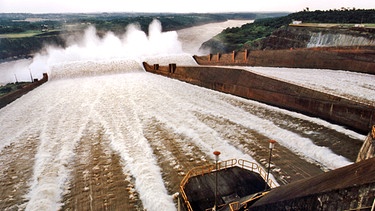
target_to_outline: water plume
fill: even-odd
[[[43,72],[48,72],[51,78],[74,77],[108,74],[112,74],[131,71],[138,71],[142,70],[141,62],[145,60],[149,57],[183,54],[181,44],[175,31],[166,32],[162,32],[161,22],[155,19],[149,24],[149,35],[142,31],[138,25],[134,24],[128,25],[125,33],[121,36],[117,36],[112,32],[107,32],[103,37],[99,37],[95,28],[92,26],[86,29],[81,39],[75,41],[69,39],[67,48],[62,48],[47,46],[43,52],[37,53],[29,67],[31,71],[41,76]],[[95,63],[103,68],[93,68]],[[131,64],[130,66],[123,64]]]
[[[8,62],[0,63],[0,86],[12,82],[22,82],[31,81],[32,74],[31,73],[29,69],[29,66],[32,61],[30,60],[32,59],[21,59],[23,60],[12,61]]]

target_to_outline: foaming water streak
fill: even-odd
[[[129,26],[127,32],[121,38],[109,33],[102,38],[96,36],[95,29],[91,28],[87,30],[81,42],[72,42],[66,49],[50,48],[35,57],[30,67],[33,71],[48,72],[53,79],[0,110],[0,118],[2,133],[0,133],[0,161],[16,159],[12,154],[3,154],[5,149],[12,149],[12,145],[19,144],[27,140],[35,142],[35,146],[29,154],[35,156],[26,167],[21,165],[13,167],[16,171],[23,166],[33,174],[27,180],[28,186],[22,189],[24,201],[16,201],[10,196],[4,196],[3,201],[9,200],[10,206],[3,206],[0,202],[0,209],[18,206],[26,210],[60,210],[65,203],[64,196],[75,185],[71,177],[79,164],[73,162],[80,158],[76,150],[81,143],[89,144],[88,148],[100,141],[105,145],[109,155],[114,154],[119,157],[121,170],[128,176],[132,187],[130,196],[136,191],[145,210],[176,210],[172,196],[178,189],[167,190],[166,186],[174,182],[164,176],[165,168],[176,168],[180,165],[187,167],[194,164],[194,159],[214,161],[213,150],[220,150],[222,154],[220,159],[242,158],[257,162],[268,157],[267,141],[272,138],[281,144],[275,148],[275,161],[279,156],[279,150],[283,145],[291,149],[290,153],[298,155],[296,159],[302,166],[311,162],[317,168],[331,169],[350,164],[350,160],[340,154],[344,151],[335,152],[332,145],[324,146],[316,140],[315,135],[329,139],[347,147],[349,142],[361,140],[362,136],[351,138],[343,129],[326,122],[262,104],[145,72],[141,65],[142,61],[161,64],[176,63],[180,65],[196,65],[191,56],[181,52],[180,44],[174,32],[162,33],[160,23],[153,21],[148,37],[134,25]],[[9,184],[9,172],[0,175],[0,183],[9,185],[16,190],[20,189],[17,183]],[[86,165],[86,172],[98,173],[98,166]],[[170,164],[160,165],[160,156],[164,156]],[[279,162],[281,172],[291,163]],[[91,187],[87,185],[76,192],[92,191]],[[197,151],[200,157],[192,159],[187,155]],[[84,204],[72,196],[69,200]],[[178,153],[173,154],[170,146],[175,147]],[[111,183],[108,177],[102,176],[106,183]],[[98,163],[103,161],[101,157],[94,157]],[[89,198],[99,203],[102,198]],[[171,171],[171,178],[180,172]],[[102,187],[98,182],[93,180],[95,186]],[[254,149],[253,145],[258,145],[259,150]],[[83,210],[87,210],[93,207],[87,206]],[[169,137],[162,134],[174,134]],[[181,163],[174,164],[175,159]],[[170,185],[178,187],[179,183]],[[66,209],[77,209],[71,206]]]

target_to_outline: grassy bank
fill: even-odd
[[[30,84],[32,82],[18,82],[14,83],[9,83],[3,86],[0,86],[0,97],[17,90],[21,89],[26,85]]]

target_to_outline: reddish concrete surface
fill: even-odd
[[[375,74],[375,47],[341,47],[339,48],[329,47],[323,48],[307,48],[283,50],[259,50],[251,51],[235,52],[228,54],[219,54],[203,56],[194,56],[194,59],[201,65],[234,66],[232,65],[241,66],[258,66],[279,67],[302,68],[315,68],[322,69],[345,70],[371,74]]]
[[[176,64],[171,64],[168,66],[150,65],[144,62],[144,68],[149,72],[162,75],[211,89],[258,101],[290,110],[297,111],[312,116],[318,117],[325,120],[351,128],[366,135],[374,123],[375,125],[375,107],[336,96],[303,87],[256,74],[245,70],[219,67],[195,66],[176,66]]]
[[[290,208],[286,210],[370,210],[375,197],[375,158],[367,160],[322,174],[311,178],[302,180],[279,187],[272,190],[266,195],[258,201],[253,204],[249,210],[284,210]]]
[[[43,77],[41,80],[35,81],[31,84],[28,85],[23,88],[0,97],[0,109],[6,106],[7,105],[20,97],[25,94],[39,86],[48,81],[48,76],[45,72],[43,75]]]

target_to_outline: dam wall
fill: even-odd
[[[373,35],[375,32],[375,28],[367,27],[363,24],[343,25],[339,24],[311,23],[300,23],[298,24],[291,24],[287,27],[280,28],[272,32],[271,35],[256,41],[246,46],[246,49],[261,50],[265,49],[269,50],[297,48],[326,47],[347,47],[351,46],[354,47],[375,46],[375,38]]]
[[[256,50],[250,51],[246,50],[241,52],[234,52],[226,54],[218,54],[203,56],[194,56],[194,58],[198,64],[203,65],[228,66],[261,66],[276,67],[299,68],[329,69],[336,70],[344,70],[371,74],[375,74],[375,47],[368,46],[366,47],[338,47],[307,48],[280,50]]]
[[[248,210],[260,211],[267,210],[353,210],[370,210],[374,208],[375,199],[375,158],[363,161],[334,170],[309,178],[275,188],[248,208]]]
[[[178,66],[175,64],[169,64],[169,66],[159,66],[158,64],[150,65],[144,62],[143,64],[146,71],[187,82],[196,85],[245,98],[254,100],[275,106],[317,117],[331,122],[345,126],[362,133],[367,134],[373,124],[375,124],[375,107],[346,99],[341,97],[328,94],[264,76],[241,69],[219,67],[197,66]]]
[[[20,89],[13,92],[7,94],[1,97],[0,98],[0,109],[6,106],[7,105],[20,97],[25,94],[39,86],[48,81],[48,76],[45,72],[43,75],[43,78],[40,80],[36,80],[32,83],[28,85],[27,85]]]

